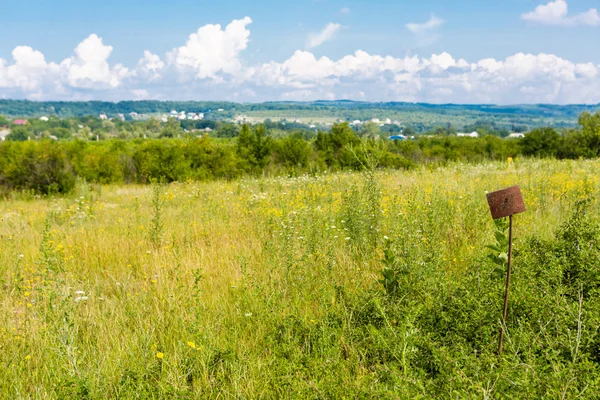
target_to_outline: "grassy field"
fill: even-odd
[[[432,171],[388,172],[148,186],[115,186],[93,187],[80,183],[74,196],[33,200],[22,195],[0,202],[0,398],[587,398],[596,398],[600,389],[600,308],[595,283],[600,265],[597,224],[600,161],[518,161],[474,166],[456,165]],[[488,213],[485,192],[520,183],[528,211],[516,217],[516,248],[507,336],[502,356],[496,356],[504,283],[503,270],[487,259],[496,228]],[[396,273],[398,291],[387,293],[380,281],[385,266]],[[574,243],[582,247],[582,259],[567,250]],[[589,198],[586,210],[573,214],[579,201]]]

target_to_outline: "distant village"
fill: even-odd
[[[102,121],[114,120],[127,121],[146,121],[154,118],[162,123],[166,123],[171,119],[179,121],[200,121],[205,120],[205,112],[191,112],[172,110],[168,113],[156,115],[140,114],[133,112],[126,114],[119,113],[114,116],[110,116],[105,113],[99,114],[97,118]],[[340,118],[336,122],[341,123],[346,122],[355,129],[358,130],[368,125],[380,127],[390,126],[395,127],[395,133],[389,133],[389,139],[396,140],[414,139],[415,135],[407,136],[403,135],[404,130],[402,122],[388,118],[370,118],[372,119],[362,121],[357,119],[346,121]],[[0,125],[0,141],[4,141],[11,132],[12,127],[26,126],[30,123],[28,119],[19,118],[11,121],[6,125]],[[298,125],[304,125],[305,129],[316,131],[319,129],[328,129],[334,124],[331,122],[317,124],[311,123],[305,123],[301,118],[297,118],[290,121],[282,120],[281,124],[292,123]],[[223,120],[238,124],[254,124],[263,122],[254,117],[249,117],[245,115],[238,115],[232,118]],[[481,134],[475,130],[471,132],[457,132],[455,136],[462,137],[478,138]],[[183,132],[213,132],[209,126],[202,129],[183,129]],[[509,134],[507,138],[523,138],[526,134],[514,132]],[[46,116],[42,116],[36,119],[42,122],[46,122],[50,121],[50,117]],[[58,140],[56,136],[50,135],[49,139]],[[225,111],[222,109],[217,109],[218,114]],[[418,135],[425,137],[431,137],[435,135]],[[85,127],[79,124],[80,129]]]

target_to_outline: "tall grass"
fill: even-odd
[[[600,161],[519,161],[475,166],[458,164],[432,171],[347,173],[317,176],[204,183],[174,183],[163,186],[107,186],[91,188],[80,182],[77,196],[15,199],[0,202],[0,398],[576,398],[594,398],[600,390],[600,308],[598,301],[600,251],[597,224]],[[496,232],[487,207],[485,192],[520,183],[528,211],[515,217],[516,248],[510,308],[503,356],[495,355],[502,305],[503,274],[487,256]],[[384,269],[395,271],[394,291],[380,283]],[[584,208],[574,205],[590,197]]]

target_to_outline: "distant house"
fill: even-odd
[[[138,114],[135,112],[131,112],[128,114],[131,118],[135,118],[134,119],[138,117]]]
[[[10,134],[10,130],[6,129],[0,129],[0,140],[2,141],[6,140],[6,137]]]
[[[18,125],[20,126],[25,125],[27,124],[27,120],[23,119],[16,119],[18,120],[14,120],[13,123],[14,125]]]
[[[108,118],[106,114],[100,114],[99,117],[101,120],[107,120]]]
[[[46,122],[50,119],[48,117],[44,116],[43,116],[39,118],[41,122],[42,121]]]
[[[175,116],[179,113],[175,110],[171,110],[170,115]]]
[[[457,133],[457,136],[460,137],[468,137],[477,138],[479,136],[478,132],[474,131],[470,133]]]
[[[391,119],[387,118],[385,120],[385,124],[392,124],[392,123]]]
[[[363,123],[359,120],[354,120],[352,123],[352,125],[357,126],[362,124]]]
[[[203,130],[206,132],[212,132],[212,129],[209,127],[207,127]]]
[[[394,135],[389,137],[390,140],[405,140],[406,138],[405,136],[401,135]]]
[[[225,110],[221,108],[216,111],[220,112],[223,112]]]
[[[507,137],[510,138],[521,138],[525,137],[525,134],[523,133],[512,133]]]
[[[168,118],[163,116],[161,119],[161,121],[166,123],[168,120]]]
[[[373,118],[372,117],[371,122],[378,124],[380,123],[380,119],[378,118]]]

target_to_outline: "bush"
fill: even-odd
[[[64,153],[58,144],[48,141],[30,142],[20,144],[7,142],[0,145],[0,185],[9,190],[32,190],[41,194],[67,193],[71,191],[75,185],[76,177]]]

